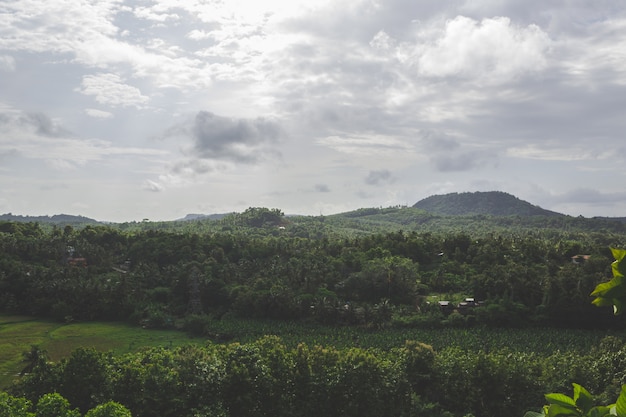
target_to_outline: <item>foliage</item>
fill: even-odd
[[[593,398],[587,390],[577,383],[573,383],[574,391],[573,397],[558,393],[545,394],[548,404],[544,406],[541,413],[533,412],[527,412],[525,417],[555,417],[582,416],[597,417],[613,415],[626,417],[626,385],[622,385],[620,394],[615,404],[594,406]],[[609,282],[599,284],[590,295],[596,297],[592,303],[597,306],[613,306],[616,315],[622,312],[626,298],[626,286],[623,281],[626,268],[624,261],[626,250],[613,248],[612,250],[615,260],[612,264],[613,277]],[[612,339],[611,344],[616,344]]]
[[[563,390],[574,381],[586,380],[599,399],[614,398],[624,382],[624,345],[607,343],[595,353],[584,343],[597,344],[600,332],[579,333],[586,328],[617,329],[624,324],[623,316],[606,316],[591,308],[587,295],[605,279],[611,254],[606,247],[624,247],[624,225],[605,219],[581,219],[564,216],[437,216],[414,208],[398,207],[322,217],[285,217],[280,210],[255,208],[215,220],[49,228],[27,223],[0,222],[0,312],[57,319],[48,336],[33,341],[42,350],[32,349],[20,365],[25,375],[11,389],[10,407],[36,414],[37,402],[55,391],[83,414],[114,400],[136,416],[357,415],[474,415],[487,417],[520,413],[535,405],[542,393]],[[204,347],[171,345],[137,352],[127,339],[94,334],[88,343],[101,349],[54,350],[54,336],[71,333],[93,320],[125,320],[142,327],[179,329],[213,340]],[[616,305],[615,290],[594,294]],[[439,309],[438,301],[451,300],[452,310]],[[470,306],[459,304],[468,297],[477,301]],[[47,359],[44,350],[55,355],[56,363]],[[262,336],[280,333],[281,339]],[[116,354],[100,352],[117,348]],[[22,350],[34,343],[29,338]]]
[[[591,296],[597,297],[593,300],[593,304],[597,306],[613,306],[615,314],[620,314],[626,305],[626,284],[625,280],[626,268],[626,263],[624,259],[626,256],[626,250],[620,249],[612,248],[612,252],[615,260],[612,265],[613,278],[608,282],[599,284],[591,294]]]
[[[622,417],[626,416],[626,386],[623,387],[620,395],[615,404],[607,405],[594,405],[593,397],[585,388],[578,384],[572,383],[574,392],[573,397],[558,393],[545,394],[545,397],[548,404],[543,408],[542,413],[532,412],[527,412],[524,417],[592,417],[615,416]]]
[[[451,193],[444,195],[435,195],[422,200],[416,203],[414,207],[431,212],[439,214],[451,215],[484,214],[501,216],[506,215],[532,216],[534,215],[559,216],[558,213],[552,212],[530,204],[504,192],[492,191],[494,192],[479,192]]]

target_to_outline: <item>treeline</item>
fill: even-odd
[[[309,416],[375,417],[470,416],[487,417],[523,415],[525,411],[540,408],[544,401],[543,392],[569,391],[571,380],[583,380],[599,401],[614,398],[624,380],[626,349],[622,340],[609,336],[589,354],[562,352],[544,357],[535,354],[503,350],[491,352],[468,352],[453,348],[436,352],[428,345],[412,341],[390,350],[312,346],[303,344],[288,349],[277,336],[267,336],[251,343],[209,344],[205,347],[187,346],[173,349],[155,348],[118,357],[84,348],[74,351],[71,356],[57,363],[47,362],[45,353],[34,348],[27,356],[31,365],[28,374],[6,394],[0,393],[0,415],[20,416],[65,416],[125,416],[130,414],[89,414],[97,407],[107,405],[120,412],[129,411],[136,417],[169,416],[272,417]],[[57,404],[56,414],[42,412],[41,399]],[[22,413],[6,413],[13,406],[21,405]]]
[[[326,324],[422,326],[469,326],[477,323],[492,326],[519,326],[531,324],[585,327],[624,322],[590,305],[589,294],[597,284],[609,278],[612,259],[609,246],[624,246],[622,234],[560,234],[537,231],[520,234],[493,234],[394,232],[349,237],[324,234],[301,238],[306,226],[290,224],[278,210],[250,209],[241,215],[224,217],[221,230],[208,233],[154,230],[124,230],[111,226],[87,226],[78,230],[69,226],[44,230],[34,223],[0,222],[0,311],[55,318],[59,320],[127,320],[153,327],[169,327],[191,320],[195,331],[203,332],[196,317],[218,319],[226,314],[249,318],[304,319]],[[443,313],[435,301],[445,299],[455,304],[467,296],[483,302],[480,308]],[[583,255],[573,262],[572,256]]]

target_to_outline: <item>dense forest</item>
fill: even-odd
[[[522,415],[525,409],[541,405],[543,392],[567,388],[574,378],[583,378],[599,395],[614,396],[625,376],[605,372],[609,369],[625,369],[620,361],[626,349],[619,338],[608,338],[585,358],[594,366],[581,366],[581,352],[541,355],[530,352],[435,350],[415,340],[388,350],[323,346],[285,346],[280,339],[269,337],[242,344],[213,335],[211,323],[232,318],[284,320],[328,326],[358,326],[375,332],[387,328],[516,328],[531,327],[624,329],[624,318],[591,305],[590,292],[611,275],[612,247],[625,247],[624,223],[607,219],[586,219],[563,216],[441,216],[413,208],[398,207],[385,209],[364,209],[339,216],[291,217],[276,209],[255,208],[217,218],[180,222],[143,222],[103,225],[60,225],[7,221],[0,222],[0,309],[1,313],[51,318],[64,322],[102,320],[126,321],[149,328],[177,328],[213,341],[204,348],[155,349],[117,357],[85,349],[58,363],[49,363],[43,352],[31,351],[32,367],[0,400],[0,404],[22,404],[25,413],[38,413],[40,400],[66,404],[67,413],[88,414],[105,404],[133,415],[234,416],[284,415],[469,416]]]

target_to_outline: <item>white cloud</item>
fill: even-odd
[[[100,73],[93,75],[87,75],[83,77],[81,87],[78,91],[85,95],[94,96],[98,103],[114,107],[132,107],[141,108],[149,101],[149,97],[143,95],[139,89],[124,83],[122,79],[119,75],[111,73]]]
[[[86,110],[85,108],[85,113],[92,117],[102,119],[108,119],[113,117],[114,116],[112,113],[98,109],[88,108]]]
[[[413,150],[411,146],[399,139],[380,135],[363,136],[329,136],[316,140],[318,144],[323,145],[340,152],[353,155],[380,155],[410,152]]]
[[[143,184],[142,188],[145,190],[153,192],[160,192],[164,190],[164,186],[159,183],[155,181],[150,180],[146,180]]]
[[[402,45],[410,64],[414,65],[419,74],[431,77],[443,77],[456,76],[479,79],[485,82],[504,82],[523,74],[539,72],[547,66],[547,56],[551,43],[549,36],[536,25],[516,28],[507,17],[487,18],[479,22],[465,16],[459,16],[448,21],[438,30],[432,27],[420,32],[414,45]]]

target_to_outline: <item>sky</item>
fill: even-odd
[[[287,214],[326,215],[362,208],[411,205],[428,196],[453,192],[504,191],[538,206],[573,216],[626,216],[626,3],[622,0],[349,0],[0,0],[0,212],[24,215],[74,214],[112,222],[180,219],[187,214],[240,212],[250,207],[278,208]]]

